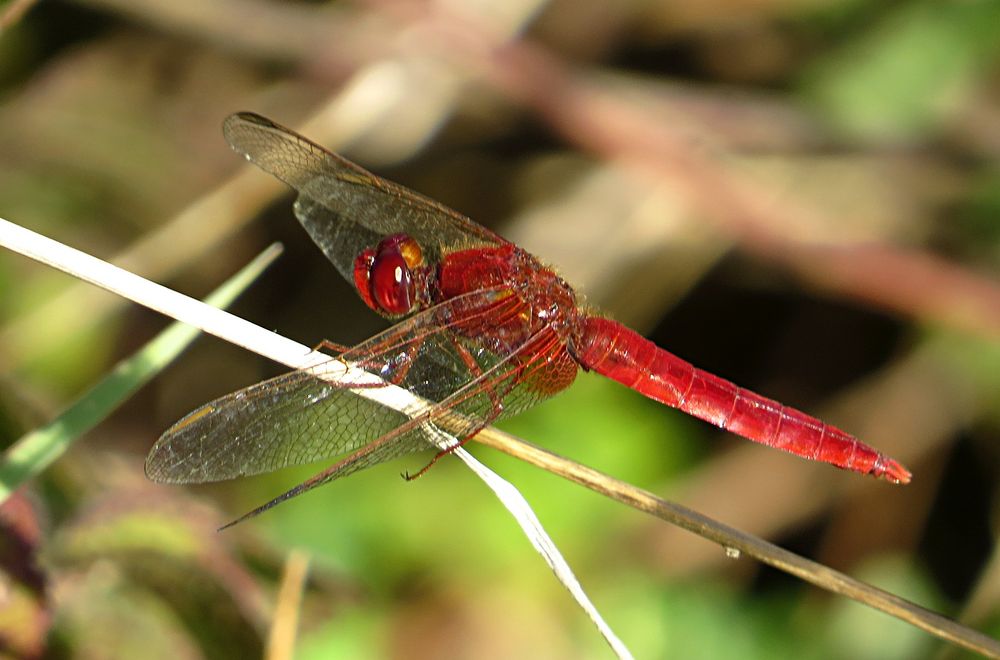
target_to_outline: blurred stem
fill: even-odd
[[[289,553],[286,561],[265,656],[266,660],[293,660],[302,597],[309,566],[309,557],[304,551],[294,550]]]
[[[0,12],[0,34],[9,29],[20,20],[38,0],[13,0],[8,6]]]

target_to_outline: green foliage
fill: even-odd
[[[199,335],[199,330],[176,321],[144,348],[129,359],[118,364],[102,381],[95,385],[53,421],[23,437],[4,454],[0,467],[0,503],[4,500],[26,480],[37,475],[53,461],[65,452],[74,441],[108,416],[117,407],[157,374]],[[258,260],[247,266],[208,298],[209,304],[227,305],[260,274],[266,262]]]
[[[975,0],[964,2],[919,2],[902,4],[839,49],[821,57],[803,78],[803,91],[838,128],[852,135],[883,141],[913,140],[930,132],[959,107],[974,87],[974,82],[1000,51],[1000,4],[992,0]]]

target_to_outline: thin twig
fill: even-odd
[[[494,428],[488,428],[476,436],[475,440],[639,510],[648,513],[717,543],[728,551],[745,554],[821,588],[852,599],[888,614],[971,651],[990,656],[1000,656],[1000,642],[988,636],[895,595],[862,582],[821,564],[807,559],[757,537],[723,524],[683,506],[663,499],[649,492],[538,447]]]

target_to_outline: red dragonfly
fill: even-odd
[[[176,483],[207,482],[261,473],[347,454],[331,466],[244,517],[250,516],[314,487],[363,468],[429,447],[437,424],[463,443],[499,418],[514,415],[571,385],[579,368],[603,374],[651,398],[751,440],[839,467],[906,484],[912,475],[903,466],[841,430],[692,366],[621,324],[580,306],[572,287],[532,255],[453,210],[373,174],[264,117],[250,113],[236,113],[224,121],[225,138],[238,153],[298,191],[293,211],[314,241],[372,310],[399,323],[353,348],[337,347],[337,359],[347,361],[432,403],[428,409],[413,419],[304,370],[294,371],[217,399],[189,414],[164,433],[147,456],[146,471],[152,480]]]

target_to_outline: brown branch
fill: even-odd
[[[737,551],[828,591],[844,596],[890,615],[964,648],[987,656],[1000,657],[1000,642],[988,636],[904,599],[786,550],[764,540],[723,524],[681,505],[663,499],[649,492],[543,449],[498,430],[489,427],[475,437],[477,441],[581,485],[633,508],[643,511],[719,544],[729,552]]]
[[[0,14],[0,33],[4,32],[20,21],[27,12],[39,0],[13,0]]]
[[[794,239],[773,228],[798,226],[815,211],[785,203],[776,205],[756,182],[732,169],[671,127],[664,118],[617,96],[569,68],[542,49],[522,41],[495,51],[492,61],[482,63],[489,80],[530,107],[569,141],[606,159],[632,163],[660,179],[682,186],[692,205],[738,241],[745,250],[780,265],[816,287],[833,294],[854,298],[923,321],[933,321],[994,338],[1000,337],[1000,286],[997,281],[925,252],[884,245],[820,245]]]
[[[214,43],[248,45],[281,61],[297,60],[307,72],[323,77],[332,70],[336,78],[383,57],[433,54],[457,71],[472,71],[512,99],[530,109],[570,143],[605,159],[629,163],[684,190],[691,207],[705,215],[750,253],[782,267],[810,285],[829,294],[855,299],[917,320],[940,323],[993,338],[1000,336],[1000,287],[995,280],[926,252],[887,245],[819,245],[793,238],[781,228],[797,226],[821,211],[785,201],[777,206],[765,186],[727,163],[727,154],[709,150],[673,125],[659,108],[648,107],[567,64],[547,50],[529,41],[505,42],[486,24],[435,9],[374,2],[375,11],[325,13],[245,0],[231,3],[266,28],[251,31],[194,5],[182,14],[164,12],[162,4],[145,0],[137,5],[119,0],[79,0],[130,14],[166,29],[204,36]],[[261,33],[296,34],[294,47],[264,45]],[[329,38],[329,29],[340,35],[364,34],[366,38]],[[403,34],[420,34],[420,38],[400,39]]]

